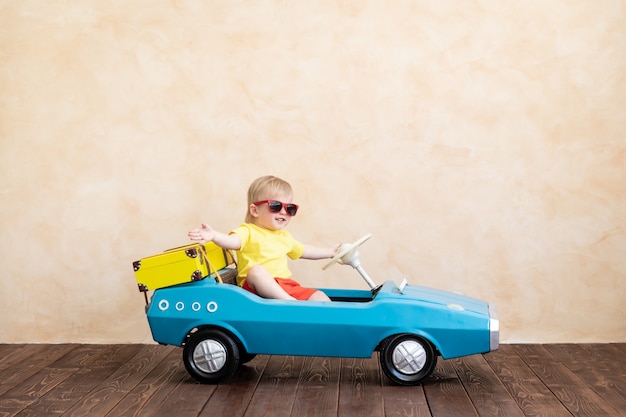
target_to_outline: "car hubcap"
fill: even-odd
[[[425,350],[421,344],[412,340],[403,341],[394,348],[392,358],[394,367],[401,372],[408,375],[417,373],[423,369],[426,361],[426,354]]]
[[[197,367],[202,371],[208,373],[213,373],[218,371],[225,365],[227,354],[225,347],[220,343],[214,340],[204,340],[195,347],[193,354],[193,360]]]

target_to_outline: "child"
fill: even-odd
[[[291,278],[287,257],[294,259],[322,259],[333,258],[341,244],[326,248],[305,245],[294,239],[288,231],[284,230],[300,207],[292,202],[293,194],[291,186],[288,182],[273,176],[265,176],[257,179],[250,186],[248,192],[248,208],[244,223],[227,234],[216,231],[206,224],[202,224],[200,228],[189,231],[188,235],[190,239],[202,243],[212,241],[222,248],[237,251],[238,267],[237,284],[247,290],[266,298],[293,300],[330,301],[326,294],[316,289],[304,287]]]

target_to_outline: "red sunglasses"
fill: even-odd
[[[291,203],[285,203],[275,200],[263,200],[252,203],[256,206],[262,204],[267,203],[269,211],[273,213],[277,213],[281,211],[283,207],[284,207],[287,214],[291,216],[295,216],[299,207],[297,204]]]

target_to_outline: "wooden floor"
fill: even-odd
[[[626,416],[626,344],[554,345],[503,345],[497,352],[439,362],[433,375],[422,386],[404,387],[391,385],[379,369],[377,354],[371,359],[354,359],[260,356],[241,368],[233,379],[217,386],[196,384],[187,374],[181,361],[182,349],[173,347],[153,345],[29,345],[0,345],[0,416],[194,416],[305,416],[309,417],[346,416],[450,416],[455,417],[478,416]]]

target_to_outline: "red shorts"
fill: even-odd
[[[276,282],[290,295],[295,298],[299,300],[307,300],[318,290],[314,288],[309,288],[301,286],[301,284],[294,280],[290,279],[279,278],[275,278]],[[256,294],[255,290],[247,283],[247,279],[243,281],[242,288],[255,294]]]

